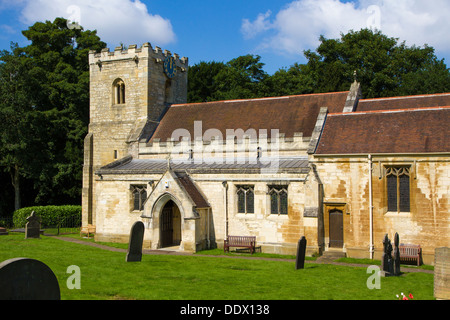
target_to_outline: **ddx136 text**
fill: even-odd
[[[210,307],[200,306],[193,306],[189,304],[187,306],[181,307],[180,314],[185,315],[203,315],[208,317],[208,318],[212,316],[215,312],[219,314],[232,315],[267,315],[270,313],[269,309],[269,305],[236,305],[238,304],[231,305],[225,304],[223,308]]]

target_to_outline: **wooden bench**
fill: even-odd
[[[420,245],[408,244],[400,244],[399,247],[400,257],[400,261],[410,262],[415,261],[417,264],[417,266],[420,266],[421,262],[421,249]]]
[[[254,236],[231,236],[229,235],[225,241],[224,239],[224,250],[225,252],[229,252],[229,248],[232,247],[238,247],[249,248],[251,253],[255,252],[256,241],[256,237]]]
[[[96,228],[94,225],[90,224],[86,225],[88,226],[81,227],[80,232],[80,237],[83,234],[87,234],[87,235],[89,239],[91,234],[95,234]]]

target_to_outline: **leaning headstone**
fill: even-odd
[[[128,249],[126,257],[126,262],[140,262],[142,258],[142,251],[144,232],[145,228],[143,222],[138,221],[133,224],[131,229]]]
[[[37,216],[33,210],[31,214],[27,219],[28,223],[27,221],[25,228],[25,239],[34,238],[40,238],[40,228],[41,226],[40,221],[40,217]]]
[[[40,261],[27,258],[16,258],[3,261],[0,265],[0,300],[60,300],[60,290],[57,278],[51,269],[47,265]]]
[[[302,237],[298,242],[297,252],[296,261],[296,270],[300,269],[304,269],[305,257],[306,251],[306,247],[307,241],[305,237],[303,235]]]
[[[401,274],[400,267],[400,258],[399,241],[399,237],[398,233],[395,233],[394,240],[394,261],[393,266],[394,264],[393,271],[394,276],[398,276]]]

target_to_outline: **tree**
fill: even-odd
[[[217,84],[217,90],[213,95],[216,100],[245,99],[261,97],[266,96],[269,92],[266,83],[268,76],[263,69],[264,63],[260,62],[261,57],[257,55],[246,55],[230,60],[226,65],[226,67],[221,69],[219,73],[214,77]]]
[[[341,39],[327,39],[321,35],[320,39],[321,43],[314,53],[310,50],[303,52],[308,60],[305,75],[311,79],[315,92],[347,91],[353,81],[353,75],[356,70],[358,81],[362,84],[363,97],[368,98],[412,94],[432,93],[438,91],[447,91],[449,87],[449,71],[443,62],[438,60],[434,53],[434,49],[426,45],[422,48],[414,46],[408,47],[404,42],[399,44],[397,38],[390,38],[380,32],[367,29],[363,29],[357,32],[351,31],[346,34],[341,34]],[[425,86],[420,86],[419,83],[424,83],[422,79],[439,79],[436,83],[432,82]]]
[[[218,90],[218,85],[216,81],[216,77],[218,73],[226,67],[225,63],[212,61],[213,62],[203,62],[203,61],[189,68],[188,79],[188,102],[204,102],[213,101],[215,92]]]
[[[85,31],[81,28],[68,28],[66,19],[58,18],[53,21],[37,22],[22,33],[32,42],[24,48],[11,47],[11,52],[4,51],[1,56],[0,77],[3,81],[0,93],[0,107],[2,135],[1,149],[2,161],[0,165],[12,173],[13,183],[20,181],[20,177],[30,179],[36,191],[34,202],[38,204],[47,204],[80,203],[83,154],[83,141],[89,121],[89,75],[88,54],[89,50],[100,50],[107,45],[96,35],[96,31]],[[16,190],[16,204],[20,204],[20,190]],[[21,159],[28,156],[32,159]],[[11,127],[11,123],[18,124]]]

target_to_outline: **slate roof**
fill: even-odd
[[[269,159],[261,158],[260,162],[255,159],[251,161],[243,159],[234,159],[233,163],[227,163],[228,159],[224,159],[223,163],[215,163],[207,159],[199,163],[194,161],[182,160],[177,161],[176,159],[170,160],[170,168],[175,172],[179,171],[198,172],[210,172],[214,173],[239,171],[241,173],[258,173],[263,169],[268,169],[275,165],[281,170],[298,173],[307,173],[309,170],[307,157],[282,157],[278,158]],[[167,160],[163,159],[134,159],[130,156],[107,165],[99,169],[96,173],[101,174],[163,174],[168,168]]]
[[[316,150],[316,155],[327,154],[352,154],[385,153],[393,154],[406,153],[433,153],[450,152],[450,106],[444,107],[400,109],[363,112],[342,113],[328,114],[319,143]]]
[[[310,137],[313,130],[321,107],[327,107],[330,112],[341,112],[345,104],[349,91],[343,92],[315,94],[267,98],[223,101],[203,103],[181,104],[173,105],[169,108],[149,140],[160,139],[160,141],[167,141],[176,129],[185,129],[189,131],[193,141],[194,137],[194,121],[202,121],[202,135],[208,129],[218,129],[222,134],[223,139],[226,139],[226,129],[241,129],[245,131],[253,128],[258,134],[260,129],[266,129],[268,138],[270,138],[270,129],[277,129],[287,137],[293,137],[295,133],[302,132],[304,137]]]

